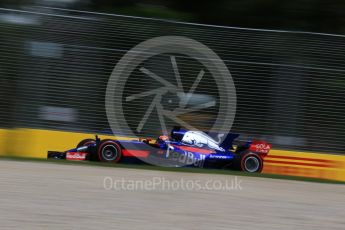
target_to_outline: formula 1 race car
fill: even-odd
[[[87,160],[115,163],[122,162],[140,162],[162,166],[185,167],[214,168],[230,168],[248,172],[262,172],[264,158],[271,149],[271,145],[264,141],[248,141],[235,147],[233,145],[233,141],[240,135],[232,133],[226,135],[220,134],[209,134],[199,131],[190,131],[184,130],[176,126],[171,132],[170,137],[166,136],[161,136],[154,141],[150,139],[128,140],[113,140],[109,139],[101,140],[96,135],[96,139],[86,139],[81,141],[76,148],[62,152],[48,151],[48,158],[72,160],[82,161]],[[218,137],[218,141],[214,140]]]

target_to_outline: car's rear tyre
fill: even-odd
[[[93,139],[85,139],[81,141],[80,141],[76,147],[77,148],[84,146],[85,146],[95,143],[95,140]]]
[[[249,152],[244,152],[239,154],[238,154],[236,158],[234,163],[235,169],[250,173],[259,173],[262,171],[263,167],[263,161],[261,157],[258,154]]]
[[[113,141],[109,140],[104,140],[100,142],[100,143],[97,150],[97,154],[100,161],[103,162],[116,163],[120,161],[122,157],[122,150],[119,144]]]

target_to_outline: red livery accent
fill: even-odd
[[[66,160],[77,161],[82,161],[86,159],[86,157],[87,153],[81,152],[67,152],[66,155]]]
[[[215,151],[211,149],[205,149],[193,147],[187,146],[178,146],[172,145],[175,147],[177,147],[183,150],[193,152],[197,152],[201,154],[210,154],[215,153]]]
[[[149,157],[147,156],[151,153],[149,151],[139,150],[133,150],[123,149],[122,152],[123,156],[132,157],[132,156],[135,157]]]
[[[265,143],[267,142],[259,141],[254,140],[251,144],[249,150],[254,152],[259,153],[266,155],[267,155],[271,148],[271,144]]]

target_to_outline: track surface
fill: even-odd
[[[0,160],[0,229],[36,229],[103,229],[145,229],[149,230],[160,229],[263,229],[345,229],[345,185],[340,185],[245,177],[239,177],[241,190],[221,191],[217,190],[201,191],[197,189],[190,191],[186,189],[142,191],[108,190],[104,189],[104,177],[110,177],[114,180],[123,178],[127,181],[151,180],[158,177],[170,182],[181,179],[199,181],[201,185],[209,180],[229,181],[234,180],[235,176],[221,175],[155,171],[105,167],[99,167],[33,162],[21,162]]]

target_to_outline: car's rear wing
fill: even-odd
[[[249,150],[253,152],[257,153],[261,155],[267,155],[269,152],[272,146],[272,145],[264,141],[255,140],[254,139],[250,145]]]

